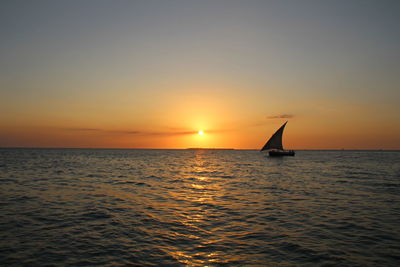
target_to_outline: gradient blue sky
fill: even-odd
[[[0,146],[146,147],[178,148],[200,146],[248,148],[258,148],[285,119],[268,119],[284,114],[292,115],[287,131],[286,144],[294,148],[335,148],[400,149],[400,5],[399,1],[151,1],[2,1],[0,12]],[[192,134],[201,129],[207,133],[202,140]]]

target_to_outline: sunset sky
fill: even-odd
[[[284,122],[288,121],[284,136],[284,146],[289,149],[400,149],[400,1],[330,1],[233,1],[212,0],[208,1],[169,0],[151,1],[12,1],[1,1],[0,21],[0,147],[97,147],[120,148],[178,148],[197,147],[259,149]]]

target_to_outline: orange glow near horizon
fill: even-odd
[[[224,148],[247,149],[259,149],[285,120],[281,120],[272,120],[260,125],[246,125],[240,122],[235,129],[232,124],[223,125],[220,129],[212,128],[205,132],[205,130],[191,131],[181,127],[150,130],[145,129],[141,130],[117,128],[110,128],[56,127],[27,126],[23,127],[0,127],[0,147],[43,147],[120,148],[172,148],[177,149],[194,148]],[[316,126],[303,120],[291,119],[288,123],[284,133],[283,140],[284,147],[290,149],[399,149],[399,146],[392,146],[399,143],[395,131],[382,133],[377,129],[363,128],[364,134],[359,132],[355,129],[350,129],[345,133],[336,124],[329,127],[329,123],[320,123]]]

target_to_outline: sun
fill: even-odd
[[[204,135],[204,131],[203,130],[199,130],[198,133],[198,135],[202,135],[200,136]]]

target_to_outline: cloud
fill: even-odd
[[[196,130],[188,130],[184,128],[170,127],[163,127],[158,131],[154,130],[139,130],[131,129],[133,130],[126,129],[116,130],[96,128],[74,127],[68,128],[58,128],[64,131],[82,132],[86,134],[101,135],[122,135],[150,137],[159,137],[178,136],[191,135],[195,135],[199,132]],[[229,127],[217,129],[205,129],[205,134],[217,134],[241,131],[245,130],[249,128],[264,126],[274,122],[265,119],[261,121],[251,123],[243,124],[239,126],[233,127]],[[281,114],[274,116],[268,116],[267,119],[284,119],[293,118],[295,115],[285,114]]]
[[[287,119],[292,118],[295,116],[291,114],[281,114],[279,115],[271,116],[267,116],[267,119]]]
[[[98,131],[102,131],[101,129],[95,128],[62,128],[63,130],[70,131],[92,131],[90,132]]]
[[[195,134],[198,132],[196,131],[182,131],[184,130],[176,131],[171,130],[167,131],[150,131],[128,130],[111,130],[96,128],[81,128],[77,127],[75,128],[63,128],[61,129],[65,131],[86,132],[92,132],[108,134],[118,134],[127,135],[148,136],[167,136],[186,135]]]
[[[123,134],[135,135],[146,136],[167,136],[186,135],[195,134],[198,132],[196,131],[115,131],[115,132]]]

